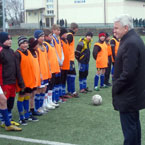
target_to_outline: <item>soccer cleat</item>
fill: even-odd
[[[47,107],[47,103],[48,104],[56,108],[60,107],[59,106],[59,104],[56,104],[56,100],[54,103],[52,100],[52,96],[48,96],[47,102],[46,105]]]
[[[103,86],[100,86],[100,88],[108,88],[108,86],[104,84]]]
[[[79,96],[77,92],[74,92],[72,95],[72,97],[77,98],[79,98]]]
[[[43,114],[37,111],[32,111],[32,115],[35,116],[42,116]]]
[[[47,103],[46,106],[43,106],[49,110],[54,110],[55,108],[55,106],[54,106],[49,103]]]
[[[1,126],[3,128],[5,128],[5,123],[1,123],[0,127]]]
[[[100,91],[100,90],[97,86],[93,89],[96,91]]]
[[[88,87],[84,89],[86,90],[84,91],[91,92],[93,91],[88,88]]]
[[[21,125],[20,124],[14,121],[11,121],[11,124],[17,126]]]
[[[84,89],[82,89],[81,88],[80,93],[82,93],[86,94],[88,92]]]
[[[55,107],[56,108],[60,107],[59,106],[59,104],[57,103],[51,102],[51,105]]]
[[[50,110],[44,106],[42,107],[43,111],[43,114],[45,114],[49,112]]]
[[[27,124],[26,120],[24,118],[23,120],[19,120],[19,123],[22,125],[26,126]]]
[[[14,125],[9,125],[11,126],[5,126],[5,130],[10,131],[22,131],[22,128],[20,128]]]
[[[110,83],[106,83],[108,84],[104,84],[109,87],[113,85]]]
[[[26,120],[30,121],[35,122],[39,121],[37,118],[32,115],[29,115],[31,116],[27,119],[24,120],[28,121]]]
[[[70,95],[64,95],[63,98],[68,98],[68,99],[73,97]]]
[[[45,107],[41,107],[37,110],[39,113],[46,114],[46,112],[47,114],[46,109]]]
[[[55,103],[54,103],[56,108],[60,106],[57,102]]]
[[[67,91],[66,95],[72,96],[72,93],[68,92]]]
[[[59,102],[62,103],[67,101],[68,100],[63,97],[60,97],[60,98]]]
[[[59,101],[57,102],[62,103],[63,103],[67,101],[67,99],[63,98],[60,97]]]
[[[11,121],[11,125],[17,126],[21,125],[20,124],[14,121]],[[3,128],[5,128],[5,123],[1,123],[0,127],[1,126]]]

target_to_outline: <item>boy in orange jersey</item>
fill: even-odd
[[[75,90],[75,83],[76,73],[74,61],[75,59],[75,41],[74,36],[75,34],[78,30],[78,24],[74,23],[71,23],[69,33],[68,31],[67,39],[69,44],[70,54],[70,70],[68,71],[67,80],[67,88],[68,94],[72,95],[72,96],[77,98],[78,97],[79,97],[77,92]]]
[[[120,42],[119,43],[119,38],[118,40],[115,36],[115,34],[112,39],[111,38],[110,42],[112,53],[112,65],[113,63],[112,72],[112,78],[113,80],[114,68],[115,58],[117,55],[118,50]]]
[[[61,41],[64,54],[64,58],[63,65],[61,67],[61,78],[62,90],[62,94],[61,98],[63,99],[64,98],[72,98],[72,96],[68,95],[66,95],[66,91],[65,90],[66,88],[67,74],[70,68],[70,52],[69,45],[67,39],[67,30],[65,28],[61,28],[60,31],[60,37]]]
[[[105,71],[104,85],[108,87],[111,86],[111,83],[109,83],[111,68],[112,60],[111,56],[112,58],[112,52],[110,42],[110,35],[107,33],[106,32],[106,37],[105,41],[107,45],[108,55],[108,66]]]
[[[99,77],[100,79],[100,88],[104,88],[105,87],[104,84],[104,80],[105,68],[107,68],[108,64],[108,57],[107,46],[105,42],[106,33],[104,32],[100,32],[99,35],[99,40],[98,42],[94,44],[93,55],[94,60],[95,58],[96,64],[97,72],[94,79],[94,89],[97,91],[99,91],[98,83],[99,81]]]
[[[52,26],[53,40],[53,44],[54,44],[57,56],[57,57],[59,64],[60,67],[63,65],[64,57],[63,49],[62,48],[60,38],[59,36],[60,32],[60,27],[58,25],[54,25]],[[56,79],[55,80],[55,88],[54,86],[55,94],[55,101],[58,102],[58,101],[66,101],[66,99],[62,99],[62,100],[60,98],[61,95],[62,97],[62,93],[61,78],[61,73],[57,73],[59,74],[55,74]]]
[[[38,116],[39,112],[43,114],[44,112],[45,114],[47,110],[51,108],[48,108],[46,108],[48,107],[43,105],[45,96],[46,89],[48,84],[48,80],[51,79],[51,74],[50,67],[48,61],[48,56],[46,47],[43,45],[44,39],[44,32],[41,30],[37,30],[34,32],[34,36],[38,41],[38,50],[37,48],[38,54],[38,58],[40,67],[41,79],[41,85],[38,89],[39,91],[40,92],[35,95],[35,110],[37,111],[33,113]],[[55,109],[55,107],[54,107],[51,109]]]
[[[38,49],[38,40],[32,37],[31,38],[30,37],[28,41],[29,45],[29,48],[28,48],[32,55],[32,59],[34,64],[34,69],[36,81],[36,90],[32,92],[32,94],[30,100],[30,115],[31,113],[31,116],[34,111],[34,98],[35,94],[39,93],[38,91],[38,87],[40,87],[41,83],[40,72],[40,68],[38,58],[37,47]]]
[[[55,97],[55,93],[54,89],[55,81],[56,77],[55,79],[55,74],[61,73],[60,72],[60,68],[56,53],[56,51],[54,45],[52,41],[53,40],[52,37],[52,33],[48,28],[45,32],[45,38],[43,44],[46,48],[48,53],[48,58],[51,70],[52,76],[52,77],[49,81],[49,86],[48,84],[45,98],[47,106],[51,107],[52,106],[58,107],[59,105],[58,103],[54,103]]]
[[[17,61],[19,71],[21,72],[21,76],[25,85],[25,89],[23,90],[19,88],[19,85],[17,85],[17,92],[19,92],[17,103],[17,106],[19,114],[19,120],[20,124],[24,125],[28,125],[27,124],[26,120],[34,121],[38,121],[32,116],[30,116],[29,111],[29,100],[31,96],[33,91],[36,90],[36,79],[35,75],[34,64],[32,58],[32,56],[29,50],[28,49],[28,41],[26,37],[25,36],[22,36],[18,37],[18,43],[19,47],[16,51],[15,53]]]

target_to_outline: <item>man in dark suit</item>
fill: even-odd
[[[112,92],[113,101],[113,105],[115,110],[119,111],[121,124],[124,137],[124,145],[141,145],[141,129],[139,115],[139,110],[140,110],[145,108],[145,47],[143,42],[139,36],[136,33],[133,28],[133,21],[131,17],[127,15],[122,15],[118,17],[117,17],[114,22],[114,35],[119,39],[121,39],[120,44],[117,55],[114,68],[114,76]]]

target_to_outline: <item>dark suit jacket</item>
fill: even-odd
[[[122,112],[132,112],[145,108],[145,47],[143,42],[133,29],[126,34],[121,39],[119,48],[115,63],[114,70],[114,76],[112,92],[113,102],[114,109],[119,111]]]

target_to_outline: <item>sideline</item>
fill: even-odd
[[[66,143],[56,142],[44,140],[33,139],[29,138],[25,138],[16,136],[12,136],[0,134],[0,138],[6,139],[19,141],[26,142],[35,143],[49,145],[74,145],[76,144],[72,144]]]

